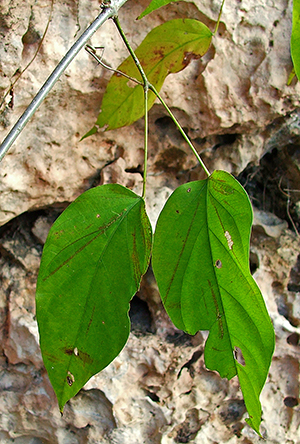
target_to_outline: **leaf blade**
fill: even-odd
[[[154,11],[170,3],[173,3],[180,0],[152,0],[151,2],[146,9],[142,12],[138,18],[139,19],[143,18],[144,17]]]
[[[186,67],[191,59],[201,57],[208,50],[212,36],[211,31],[202,23],[196,20],[188,19],[176,19],[165,23],[153,29],[147,36],[135,52],[142,65],[150,83],[159,91],[168,74],[178,72]],[[97,119],[96,125],[100,128],[105,127],[109,130],[132,124],[144,115],[144,106],[143,87],[139,85],[134,85],[127,79],[115,73],[111,78],[104,95],[101,107],[101,111]],[[132,77],[142,81],[140,74],[131,58],[129,56],[117,69]],[[148,111],[155,102],[155,94],[149,90]]]
[[[244,190],[232,176],[222,171],[216,171],[208,179],[183,185],[174,192],[166,204],[159,218],[155,232],[152,263],[154,272],[165,307],[175,325],[191,334],[195,334],[199,330],[211,330],[205,348],[205,361],[208,368],[219,371],[221,377],[231,378],[238,374],[247,409],[250,417],[247,422],[259,433],[261,414],[259,396],[266,379],[274,347],[274,332],[263,299],[257,286],[250,273],[248,264],[250,231],[252,220],[252,209],[248,198]],[[234,358],[234,349],[240,350],[246,363],[244,366]]]
[[[298,0],[293,0],[293,16],[292,23],[291,46],[291,55],[296,75],[299,80],[300,78],[300,1]]]
[[[51,229],[45,246],[37,284],[37,314],[43,359],[51,382],[56,393],[61,411],[67,401],[78,392],[91,376],[97,373],[109,364],[119,353],[127,341],[130,324],[128,316],[129,302],[139,287],[140,280],[148,265],[151,247],[151,227],[144,208],[144,202],[141,198],[125,188],[114,184],[91,189],[75,200],[56,221]]]

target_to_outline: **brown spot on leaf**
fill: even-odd
[[[138,85],[132,80],[128,80],[127,85],[129,88],[134,88]]]
[[[184,55],[183,62],[182,62],[184,67],[186,67],[192,60],[196,60],[200,58],[202,56],[192,53],[194,52],[185,52]]]
[[[63,351],[64,353],[70,356],[73,354],[73,349],[71,348],[64,348]]]
[[[84,364],[92,364],[93,362],[93,360],[89,354],[85,352],[78,350],[78,355],[80,359],[81,359]]]

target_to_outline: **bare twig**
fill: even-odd
[[[102,46],[98,47],[94,47],[89,44],[85,46],[85,50],[104,68],[127,78],[135,83],[143,86],[143,83],[136,79],[117,69],[115,69],[103,62],[102,57],[103,59],[104,49],[106,49]],[[96,50],[101,48],[102,52],[101,57],[97,57]]]
[[[22,131],[27,123],[48,94],[56,82],[79,52],[86,44],[87,42],[92,36],[103,24],[106,21],[110,18],[116,17],[118,11],[128,0],[104,0],[102,5],[100,14],[87,29],[78,39],[73,45],[57,66],[40,90],[34,98],[31,103],[17,122],[6,137],[0,147],[0,161],[1,161],[13,143]]]

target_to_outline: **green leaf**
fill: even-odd
[[[192,59],[198,58],[206,53],[210,45],[212,34],[210,30],[201,22],[189,19],[177,19],[165,23],[152,30],[137,49],[136,54],[144,69],[149,81],[159,92],[167,75],[178,72],[185,68]],[[103,98],[101,110],[96,123],[100,128],[104,126],[108,129],[114,129],[131,124],[144,115],[144,98],[143,87],[135,84],[119,74],[115,73],[110,80]],[[117,69],[141,81],[141,76],[130,56]],[[152,107],[156,96],[149,90],[148,110]]]
[[[293,0],[293,19],[291,39],[291,55],[296,75],[299,80],[300,78],[300,0]]]
[[[148,6],[138,18],[139,19],[140,19],[152,12],[170,3],[173,3],[179,0],[152,0],[150,4]]]
[[[62,214],[52,226],[44,248],[38,279],[36,299],[41,348],[44,362],[52,385],[56,393],[61,411],[67,401],[79,391],[90,377],[102,370],[117,356],[126,343],[130,329],[128,313],[130,300],[139,288],[140,281],[148,266],[152,240],[151,227],[145,211],[144,200],[129,190],[119,185],[113,184],[97,187],[89,190],[76,199]]]
[[[261,419],[261,408],[259,396],[266,379],[274,347],[274,331],[261,294],[249,270],[249,243],[252,220],[252,208],[245,190],[230,174],[222,171],[215,171],[208,179],[185,184],[176,189],[167,202],[159,217],[154,237],[153,258],[153,269],[166,310],[177,327],[193,335],[199,330],[211,330],[205,348],[205,361],[208,368],[219,372],[221,377],[231,378],[238,374],[246,406],[250,417],[247,422],[258,432]],[[242,354],[241,363],[234,356],[235,351]]]

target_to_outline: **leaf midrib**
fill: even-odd
[[[77,334],[74,340],[74,348],[80,333],[82,329],[83,320],[87,311],[88,301],[89,303],[91,293],[92,283],[95,278],[96,272],[99,266],[99,263],[102,262],[102,257],[108,247],[108,245],[114,236],[117,230],[126,217],[134,207],[136,205],[141,201],[139,197],[124,214],[118,220],[117,218],[118,224],[112,232],[107,240],[99,258],[96,265],[94,274],[91,278],[91,284],[89,285],[89,289],[82,312],[81,320],[78,326]],[[66,370],[67,372],[70,370],[71,364],[73,360],[75,355],[72,354],[69,359],[68,365]],[[65,379],[63,386],[61,390],[61,400],[65,392],[65,386],[69,387]],[[94,240],[95,239],[99,236],[95,236]]]

